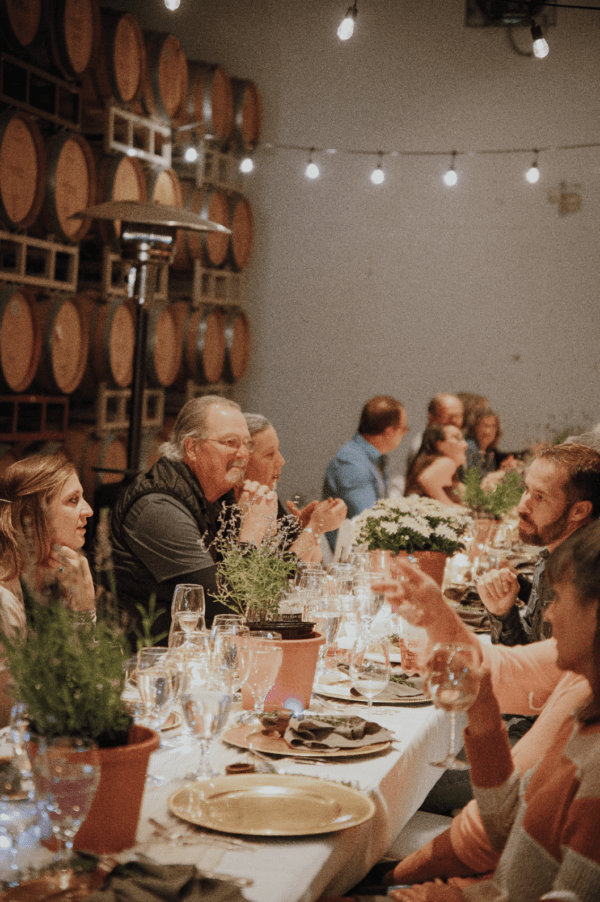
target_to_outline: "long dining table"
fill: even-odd
[[[242,894],[252,902],[312,902],[322,895],[340,895],[352,888],[385,853],[396,836],[420,806],[443,771],[429,763],[441,760],[446,754],[450,739],[450,718],[430,704],[412,705],[375,705],[368,716],[366,705],[355,703],[346,705],[348,712],[378,722],[393,733],[391,745],[386,751],[368,756],[340,758],[318,764],[291,758],[272,758],[272,766],[282,774],[305,775],[318,780],[350,784],[370,796],[375,806],[374,816],[362,824],[335,832],[293,837],[247,836],[222,834],[189,825],[169,812],[168,800],[177,789],[185,785],[185,774],[197,765],[198,749],[194,744],[171,745],[168,733],[163,737],[167,747],[158,749],[151,758],[134,853],[148,856],[159,863],[195,864],[200,870],[248,879]],[[221,773],[228,764],[248,758],[248,752],[220,741],[213,749],[212,761]],[[327,701],[313,696],[316,708],[327,711]],[[457,715],[459,728],[464,722],[464,715]]]

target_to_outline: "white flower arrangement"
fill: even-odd
[[[383,499],[353,519],[353,539],[356,544],[365,545],[369,551],[386,550],[393,552],[438,551],[451,555],[464,548],[462,537],[471,523],[470,517],[453,507],[425,497]]]

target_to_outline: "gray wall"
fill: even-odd
[[[377,392],[397,395],[407,406],[409,425],[422,429],[428,398],[440,389],[486,393],[502,418],[504,449],[518,449],[563,431],[584,429],[600,420],[597,392],[599,319],[597,311],[600,148],[540,154],[541,181],[533,187],[523,179],[532,154],[458,156],[459,184],[451,191],[440,181],[449,157],[431,156],[385,158],[386,183],[374,188],[367,177],[377,159],[359,156],[319,156],[323,177],[312,183],[304,178],[305,153],[263,148],[256,155],[257,170],[246,180],[256,219],[255,249],[249,277],[248,309],[254,331],[251,367],[237,394],[244,408],[266,414],[276,425],[287,461],[280,494],[318,496],[326,463],[354,431],[362,403]],[[600,13],[558,10],[556,27],[549,32],[550,56],[541,62],[512,51],[504,29],[471,29],[464,26],[464,0],[360,0],[355,38],[341,45],[334,32],[349,0],[182,0],[179,12],[169,14],[158,0],[126,3],[143,25],[178,34],[189,58],[221,63],[231,74],[256,81],[264,103],[263,142],[359,150],[452,151],[545,147],[600,141]],[[581,211],[561,216],[555,201],[561,182],[581,186]],[[392,457],[392,469],[403,469],[403,446]],[[527,48],[527,33],[515,36]]]

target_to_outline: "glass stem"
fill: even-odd
[[[456,725],[456,715],[453,709],[450,713],[450,740],[449,757],[454,758],[455,754],[455,749],[456,739],[455,735]]]

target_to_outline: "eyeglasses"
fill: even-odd
[[[237,437],[229,437],[224,439],[218,439],[208,438],[203,441],[216,443],[226,448],[231,451],[239,451],[242,446],[245,447],[248,452],[251,453],[255,450],[255,442],[250,439],[244,441]]]

